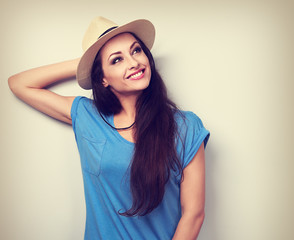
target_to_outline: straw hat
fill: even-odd
[[[143,19],[136,20],[121,26],[119,26],[113,22],[103,17],[96,17],[90,24],[84,36],[82,44],[83,49],[85,52],[82,57],[79,63],[77,70],[77,79],[80,86],[85,89],[91,89],[91,72],[93,63],[98,52],[101,47],[109,40],[113,37],[121,33],[128,32],[134,33],[139,39],[141,39],[148,48],[151,49],[153,45],[155,37],[155,29],[153,25],[150,21]]]

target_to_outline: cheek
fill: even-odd
[[[146,66],[148,66],[150,73],[151,75],[151,66],[148,58],[147,57],[146,55]]]
[[[122,79],[124,75],[124,73],[121,69],[116,67],[116,68],[107,69],[107,72],[104,73],[104,78],[111,84],[112,84]]]
[[[114,81],[117,77],[119,70],[118,72],[118,68],[108,64],[104,61],[102,61],[102,67],[103,71],[104,79],[108,81],[108,83],[110,83]]]
[[[144,54],[144,57],[143,57],[145,64],[149,66],[150,64],[149,65],[149,60],[147,56]]]
[[[145,64],[148,68],[151,75],[151,68],[150,63],[147,57],[146,58],[146,64]]]

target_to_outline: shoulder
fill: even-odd
[[[96,115],[97,113],[96,107],[95,106],[93,100],[82,96],[79,96],[74,98],[71,108],[71,117],[73,122],[78,118],[87,118],[87,116]]]
[[[72,114],[76,114],[78,112],[83,110],[84,109],[91,109],[95,107],[93,100],[86,97],[80,96],[74,98],[71,109]]]
[[[78,105],[76,106],[81,105],[87,106],[88,105],[93,105],[93,100],[89,98],[82,96],[79,96],[75,97],[75,98],[73,102],[73,105]]]
[[[175,113],[175,120],[179,128],[184,128],[182,127],[188,128],[195,127],[200,128],[204,128],[203,123],[199,116],[194,113],[195,112],[189,111],[182,111],[180,110]]]
[[[205,127],[200,117],[193,112],[189,111],[179,111],[175,114],[175,118],[177,125],[178,132],[178,136],[184,144],[186,146],[200,146],[201,142],[204,141],[204,145],[206,146],[208,140],[210,135],[210,133]]]

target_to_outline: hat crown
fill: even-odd
[[[145,19],[141,19],[135,20],[126,24],[118,26],[117,24],[105,18],[100,16],[92,20],[84,36],[82,43],[82,47],[85,52],[82,57],[79,63],[77,70],[77,79],[80,86],[85,89],[92,89],[91,79],[92,67],[98,52],[109,40],[119,34],[128,32],[133,34],[141,40],[145,44],[148,49],[151,49],[153,45],[155,37],[155,29],[153,25],[150,21]]]
[[[85,51],[98,40],[99,37],[109,29],[115,27],[119,26],[118,25],[110,20],[100,16],[92,20],[84,36],[82,43],[82,47],[84,51]]]

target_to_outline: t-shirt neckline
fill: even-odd
[[[117,130],[113,129],[113,132],[114,130],[116,136],[121,140],[130,145],[134,146],[135,143],[132,142],[124,138]],[[116,126],[114,124],[114,115],[111,115],[110,119],[110,123],[112,126]]]

